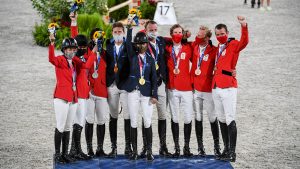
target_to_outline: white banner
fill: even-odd
[[[172,25],[177,24],[177,21],[174,8],[173,3],[162,2],[158,2],[157,7],[155,12],[154,21],[155,21],[160,25]]]

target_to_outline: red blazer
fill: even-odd
[[[90,89],[88,81],[88,72],[91,67],[92,66],[95,59],[95,57],[89,59],[90,56],[95,56],[95,55],[91,53],[93,52],[88,49],[88,53],[85,54],[84,57],[87,62],[86,62],[85,66],[79,68],[78,66],[76,70],[77,72],[77,77],[76,81],[77,85],[77,90],[78,98],[86,99],[89,98],[89,93]],[[76,26],[72,26],[70,27],[71,31],[71,37],[74,38],[78,35],[78,27]]]
[[[90,89],[91,91],[95,96],[107,98],[108,97],[108,93],[106,85],[106,53],[104,50],[101,55],[101,58],[99,67],[97,73],[98,71],[98,76],[95,80],[92,76],[92,75],[94,72],[94,63],[96,62],[97,56],[95,53],[93,53],[95,58],[93,63],[89,71],[88,78],[90,82]]]
[[[202,60],[200,68],[201,72],[200,75],[196,75],[195,73],[200,55],[199,50],[199,45],[195,45],[193,51],[193,59],[191,71],[191,81],[193,85],[195,90],[202,92],[211,92],[212,90],[212,86],[213,72],[215,61],[216,51],[217,53],[218,48],[210,44],[208,44],[204,53],[204,56]]]
[[[190,60],[192,60],[192,49],[190,45],[191,44],[185,44],[181,43],[182,47],[181,52],[178,53],[180,59],[179,70],[180,68],[180,73],[177,75],[173,73],[173,71],[175,67],[174,62],[172,56],[172,49],[173,45],[167,45],[166,48],[166,57],[168,73],[168,77],[167,88],[170,89],[175,89],[181,91],[191,91],[192,89],[192,87],[190,79]],[[183,58],[181,58],[181,54],[185,55],[185,57]]]
[[[237,88],[237,81],[235,77],[227,75],[222,73],[222,70],[231,72],[234,68],[235,70],[238,59],[240,51],[244,49],[247,45],[249,40],[248,35],[248,27],[246,26],[241,28],[241,36],[240,41],[236,40],[232,40],[231,42],[227,44],[227,46],[224,51],[219,58],[216,65],[216,69],[217,69],[214,73],[214,75],[212,85],[213,87],[226,88],[232,87]],[[218,50],[217,48],[217,54],[218,52],[219,48]]]
[[[55,57],[54,50],[54,45],[50,45],[49,48],[49,62],[51,63],[55,66],[56,80],[57,81],[56,86],[54,92],[54,98],[57,98],[65,100],[68,102],[77,102],[77,92],[72,89],[73,83],[72,74],[72,70],[69,66],[69,64],[66,57],[62,55],[58,56]],[[77,64],[74,63],[74,61],[72,61],[74,68],[76,69]]]

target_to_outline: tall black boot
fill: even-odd
[[[202,121],[197,121],[195,118],[195,130],[198,146],[198,155],[204,157],[206,155],[205,150],[203,144],[203,125]]]
[[[111,146],[112,150],[108,155],[108,157],[112,158],[116,158],[117,154],[117,120],[119,119],[115,118],[114,118],[110,116],[109,128],[110,132]]]
[[[193,155],[190,151],[189,143],[190,143],[191,130],[192,126],[192,122],[188,123],[190,124],[184,124],[184,145],[185,143],[183,151],[184,156],[185,156],[189,157]]]
[[[144,123],[142,118],[142,134],[143,142],[143,146],[142,150],[140,154],[140,158],[146,158],[147,145],[147,141],[146,137]]]
[[[131,127],[130,135],[131,139],[131,143],[132,145],[133,151],[130,157],[130,160],[136,160],[138,159],[137,148],[137,128],[133,128]]]
[[[178,157],[180,156],[180,152],[179,139],[179,124],[172,121],[174,120],[171,120],[171,121],[171,127],[173,138],[174,143],[175,147],[174,145],[175,153],[174,151],[173,157],[179,158]]]
[[[147,143],[147,151],[146,155],[147,157],[147,161],[153,161],[154,159],[153,155],[152,154],[152,142],[153,136],[152,131],[152,127],[150,126],[149,128],[145,128],[145,132]]]
[[[226,124],[226,123],[219,122],[221,131],[222,139],[223,139],[224,147],[222,154],[218,157],[215,158],[218,159],[219,159],[228,155],[229,153],[229,143],[228,132],[228,128]]]
[[[237,129],[235,121],[233,121],[229,124],[228,129],[229,139],[229,143],[230,147],[229,148],[229,152],[228,156],[225,156],[220,159],[222,160],[228,161],[232,162],[235,162],[236,158],[235,148],[236,148],[237,133]]]
[[[130,127],[131,129],[130,124],[130,119],[125,119],[124,122],[125,140],[125,149],[124,154],[128,156],[130,156],[132,152],[130,140],[130,129],[131,131]]]
[[[54,158],[55,162],[62,163],[64,163],[65,162],[60,152],[62,139],[62,133],[58,131],[57,127],[55,130],[54,141],[55,151]]]
[[[75,161],[75,159],[74,159],[68,155],[68,149],[70,137],[70,131],[64,131],[62,137],[62,157],[66,163],[76,162]]]
[[[160,146],[159,153],[160,155],[168,157],[172,156],[172,154],[168,152],[167,146],[166,143],[166,120],[158,120],[158,130],[160,142]]]
[[[77,151],[75,144],[75,134],[77,130],[76,131],[76,126],[74,123],[73,127],[72,136],[71,142],[71,146],[69,154],[69,156],[75,159],[76,159]]]
[[[74,124],[73,129],[74,138],[76,153],[75,158],[81,160],[88,160],[92,158],[84,153],[83,152],[81,146],[81,135],[83,127],[78,124]],[[74,131],[75,129],[75,133]]]
[[[219,130],[218,123],[217,119],[212,123],[210,123],[211,127],[211,130],[214,142],[214,153],[216,158],[217,158],[221,155],[219,141]]]
[[[108,155],[104,152],[103,148],[103,144],[105,135],[105,124],[101,125],[97,125],[97,145],[96,156],[99,157],[104,157]]]
[[[247,0],[244,0],[244,4],[246,5],[247,4]]]
[[[251,0],[251,8],[254,8],[255,4],[255,0]]]
[[[90,157],[93,157],[95,155],[93,149],[92,143],[93,137],[93,128],[94,124],[92,123],[90,123],[86,122],[85,127],[85,134],[87,146],[87,152]]]

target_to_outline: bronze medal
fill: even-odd
[[[116,74],[118,72],[118,68],[115,64],[114,71]]]
[[[179,74],[180,72],[179,68],[175,68],[173,71],[174,74]]]

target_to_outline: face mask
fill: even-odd
[[[68,59],[72,59],[75,55],[75,53],[73,52],[68,52],[70,53],[66,52],[65,55]]]
[[[202,44],[206,42],[205,39],[206,38],[199,38],[197,36],[195,40],[197,44]]]
[[[85,49],[78,49],[76,53],[76,56],[80,56],[79,57],[84,55],[85,54],[87,50]]]
[[[217,39],[221,44],[223,44],[227,42],[228,36],[226,35],[222,35],[224,36],[218,36]]]
[[[142,44],[137,44],[136,49],[137,47],[137,51],[138,53],[142,53],[146,52],[147,48],[147,46],[143,46]]]
[[[172,35],[172,40],[176,43],[177,43],[181,42],[183,35],[181,34],[176,34]]]
[[[115,41],[116,42],[122,42],[124,38],[124,36],[123,35],[113,34],[113,38]]]
[[[148,32],[147,35],[150,39],[156,39],[157,35],[158,37],[158,32]]]

